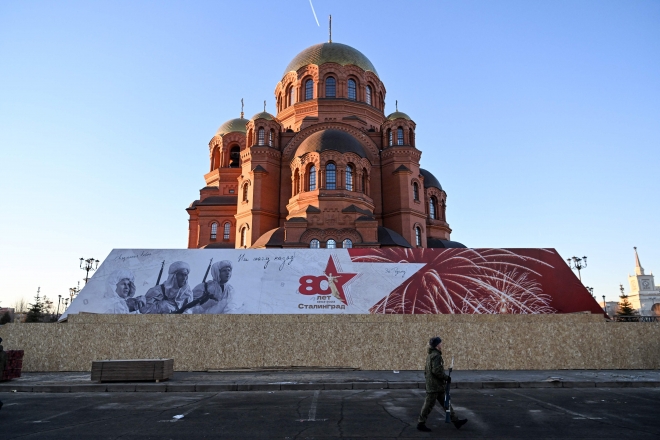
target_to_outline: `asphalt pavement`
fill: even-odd
[[[424,391],[420,389],[377,389],[355,390],[241,391],[210,393],[115,393],[107,392],[73,393],[0,393],[5,405],[0,412],[0,439],[111,439],[134,440],[141,439],[272,438],[287,439],[358,438],[401,439],[445,438],[468,439],[482,438],[501,439],[648,439],[660,437],[660,388],[594,388],[456,389],[452,394],[454,408],[459,416],[468,418],[469,422],[459,430],[444,421],[444,415],[436,406],[427,423],[433,432],[425,433],[416,430],[416,419],[423,402]]]

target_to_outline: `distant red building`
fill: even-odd
[[[206,186],[200,190],[200,197],[187,208],[189,215],[189,248],[433,247],[465,247],[459,243],[450,241],[451,230],[446,220],[446,193],[434,175],[419,166],[421,151],[415,143],[415,123],[407,114],[397,111],[386,116],[384,110],[386,90],[371,62],[361,52],[347,45],[331,42],[312,46],[302,51],[289,63],[275,89],[277,117],[263,111],[250,119],[238,118],[223,123],[209,143],[210,172],[205,175]]]

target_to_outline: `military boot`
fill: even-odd
[[[469,421],[466,419],[459,419],[453,422],[453,423],[456,428],[459,429],[465,424]]]
[[[433,431],[424,424],[426,423],[421,423],[421,422],[417,424],[417,429],[420,431],[425,432],[429,432]]]

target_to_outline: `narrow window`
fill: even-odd
[[[228,222],[226,222],[223,227],[223,239],[225,240],[229,240],[230,236],[230,223]]]
[[[243,201],[246,202],[248,201],[248,185],[246,182],[243,186]]]
[[[343,240],[343,248],[352,248],[352,241],[350,239],[347,239]]]
[[[288,96],[289,101],[288,105],[290,106],[294,104],[295,102],[295,87],[292,86],[290,89],[289,96],[289,98]]]
[[[319,249],[320,247],[320,241],[316,239],[312,239],[310,243],[310,248],[313,249]]]
[[[312,79],[308,79],[305,83],[305,100],[309,100],[313,99],[313,89],[314,83]]]
[[[240,164],[240,147],[238,146],[232,146],[230,150],[230,160],[229,167],[232,168],[238,168]]]
[[[211,224],[211,239],[216,239],[217,234],[218,224],[215,222]]]
[[[258,144],[259,146],[263,146],[265,143],[265,131],[263,127],[260,127],[258,131]]]
[[[414,139],[414,133],[412,128],[410,129],[409,130],[409,145],[414,146],[415,146]]]
[[[404,132],[402,127],[398,127],[397,132],[397,145],[403,145],[404,143]]]
[[[273,147],[273,143],[274,133],[273,129],[270,129],[269,134],[268,143],[269,147]]]
[[[312,165],[309,170],[309,191],[313,191],[316,190],[316,169],[314,165]]]
[[[353,168],[349,163],[346,168],[346,179],[345,186],[348,191],[353,191]]]
[[[333,239],[328,239],[326,243],[326,248],[330,249],[334,249],[338,246],[336,246],[336,241]]]
[[[372,90],[370,86],[368,85],[367,84],[365,91],[366,99],[366,103],[370,105],[372,104]]]
[[[429,201],[429,217],[432,219],[436,219],[436,206],[435,197],[431,197]]]
[[[420,227],[415,227],[415,236],[416,246],[421,247],[422,245],[421,235],[421,231]]]
[[[356,100],[357,99],[356,94],[356,84],[355,80],[349,78],[348,83],[348,99],[352,100]]]
[[[333,163],[329,163],[326,167],[326,183],[325,188],[331,190],[337,189],[336,188],[336,167]]]
[[[335,98],[336,96],[336,81],[333,77],[329,77],[326,79],[325,94],[326,98]]]
[[[387,131],[388,145],[391,146],[393,145],[393,140],[392,133],[391,129],[388,129]]]
[[[241,246],[245,248],[247,247],[247,227],[243,227],[241,231]]]
[[[367,192],[367,173],[366,169],[363,169],[363,171],[361,181],[361,190],[365,195]]]
[[[415,201],[419,201],[419,187],[417,183],[415,181],[413,184],[413,196]]]

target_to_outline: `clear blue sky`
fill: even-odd
[[[448,194],[448,217],[455,239],[471,247],[554,247],[565,257],[588,255],[589,265],[583,273],[583,282],[613,300],[633,269],[633,246],[637,246],[645,269],[660,272],[660,208],[657,200],[660,182],[660,1],[423,1],[411,2],[313,0],[321,26],[317,27],[308,0],[233,2],[112,1],[17,1],[0,3],[0,209],[0,269],[3,281],[0,305],[11,306],[20,295],[30,299],[38,288],[51,298],[64,295],[83,277],[77,258],[92,256],[102,260],[113,248],[184,248],[187,244],[187,206],[198,197],[208,165],[208,142],[222,122],[240,115],[240,99],[245,98],[247,118],[261,110],[264,98],[274,114],[274,89],[289,61],[305,47],[327,40],[327,15],[333,14],[333,40],[358,48],[374,63],[387,89],[387,112],[394,111],[394,101],[417,122],[417,146],[423,151],[422,166],[435,174]]]

